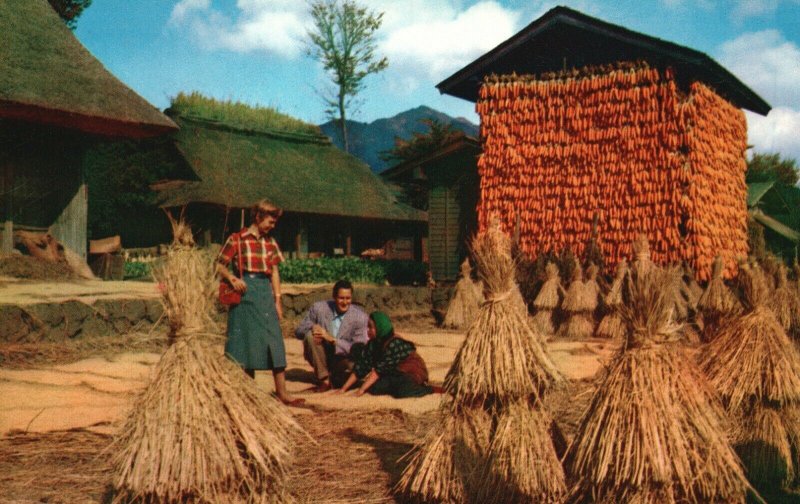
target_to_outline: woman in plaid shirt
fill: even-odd
[[[236,291],[242,293],[241,302],[229,309],[225,353],[243,367],[248,376],[255,377],[255,370],[272,370],[277,398],[287,405],[298,405],[304,400],[292,398],[286,391],[285,374],[286,360],[284,343],[279,322],[282,318],[280,275],[278,265],[283,259],[280,249],[269,233],[275,226],[282,211],[267,201],[261,200],[251,208],[252,224],[229,237],[220,252],[217,269],[219,275],[230,283]],[[243,271],[238,271],[240,261]]]

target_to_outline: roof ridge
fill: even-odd
[[[323,145],[332,145],[331,139],[323,134],[319,134],[292,132],[286,130],[282,130],[266,128],[253,128],[229,123],[225,121],[209,118],[194,114],[176,113],[173,109],[168,109],[164,112],[169,116],[178,119],[184,120],[222,131],[264,136],[282,140],[310,143],[315,143]]]

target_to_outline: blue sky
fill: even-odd
[[[389,69],[369,79],[353,119],[370,122],[423,104],[477,122],[472,103],[439,94],[434,85],[518,31],[552,7],[561,4],[619,25],[705,52],[725,66],[774,107],[767,118],[748,113],[750,141],[758,151],[780,153],[800,159],[800,0],[527,0],[479,1],[453,0],[362,0],[363,4],[386,14],[378,37],[379,51],[389,58]],[[156,106],[163,109],[177,92],[196,90],[213,97],[269,106],[315,124],[327,120],[319,93],[330,88],[320,66],[304,54],[305,32],[308,26],[307,5],[303,0],[96,0],[78,21],[77,37],[110,71]]]

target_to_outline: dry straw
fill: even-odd
[[[559,327],[557,336],[561,338],[576,339],[583,339],[590,338],[594,332],[594,318],[593,314],[598,304],[599,286],[590,276],[586,283],[582,279],[582,273],[579,265],[576,265],[571,282],[567,290],[561,307],[567,318]],[[589,272],[593,271],[590,266]],[[594,271],[596,276],[596,267]]]
[[[547,387],[563,380],[542,344],[542,336],[535,333],[527,322],[527,312],[515,281],[515,263],[512,257],[510,239],[494,224],[474,241],[473,250],[479,276],[485,287],[486,299],[467,333],[465,341],[459,350],[445,380],[448,397],[442,402],[441,411],[444,420],[412,450],[410,462],[399,481],[397,490],[408,498],[428,502],[557,502],[565,492],[564,474],[553,447],[549,422],[539,399]]]
[[[461,266],[461,274],[459,279],[455,286],[453,297],[448,305],[447,311],[444,318],[443,327],[454,329],[466,329],[472,321],[483,299],[483,297],[479,283],[472,280],[471,275],[471,268],[468,259],[465,259]]]
[[[794,288],[789,286],[787,269],[784,264],[780,264],[777,268],[776,275],[776,288],[769,297],[768,306],[773,312],[784,329],[790,336],[795,336],[800,328],[800,293]]]
[[[553,311],[558,308],[559,304],[565,293],[560,281],[559,271],[557,265],[549,261],[545,268],[545,273],[546,277],[533,303],[536,312],[532,321],[534,328],[540,331],[542,335],[547,336],[553,335],[555,331],[553,320]]]
[[[622,339],[625,334],[625,328],[619,310],[623,301],[622,294],[623,283],[629,271],[627,263],[624,259],[618,265],[615,274],[615,276],[609,291],[606,295],[604,302],[608,312],[603,318],[598,326],[596,333],[597,337],[616,339]]]
[[[633,270],[626,287],[626,303],[620,307],[626,330],[626,343],[610,365],[581,421],[579,429],[565,456],[565,466],[573,481],[567,501],[575,503],[601,502],[674,503],[744,502],[748,485],[738,458],[728,443],[724,430],[722,411],[706,382],[676,342],[680,339],[680,325],[675,322],[671,291],[677,281],[677,271],[652,268]]]
[[[772,311],[764,305],[770,296],[770,285],[758,267],[740,266],[739,280],[744,299],[745,312],[729,321],[702,352],[699,362],[710,382],[720,395],[727,410],[737,421],[744,435],[737,439],[737,449],[746,463],[750,477],[761,482],[789,483],[788,479],[797,474],[798,467],[796,443],[800,429],[795,413],[800,401],[800,354],[788,337]],[[764,459],[765,448],[781,459],[779,463]],[[788,451],[786,446],[793,446],[794,450]]]
[[[163,265],[153,273],[162,290],[162,303],[169,318],[173,343],[155,367],[153,379],[137,400],[114,444],[116,502],[276,503],[292,501],[284,485],[291,443],[301,431],[287,411],[263,391],[234,363],[223,356],[219,343],[221,336],[213,330],[210,315],[213,308],[213,258],[191,247],[183,225],[173,222],[176,239],[166,254]]]
[[[700,297],[697,304],[699,314],[702,316],[702,323],[704,327],[704,339],[711,341],[716,334],[729,318],[733,317],[741,311],[740,303],[725,283],[723,277],[724,264],[721,256],[716,256],[712,265],[712,275],[704,292]]]

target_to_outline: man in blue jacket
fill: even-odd
[[[348,280],[339,280],[334,286],[332,291],[333,299],[314,303],[295,332],[296,337],[304,341],[304,357],[312,365],[318,384],[313,390],[320,392],[330,390],[332,386],[338,388],[343,384],[354,364],[350,358],[350,349],[354,343],[366,343],[368,339],[367,332],[368,316],[360,307],[352,305],[353,287]]]

